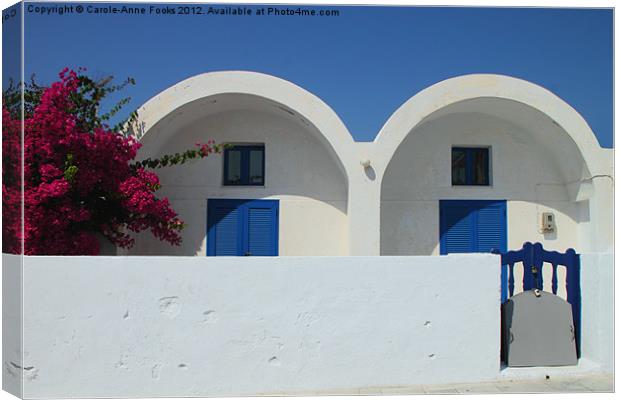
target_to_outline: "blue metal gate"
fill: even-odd
[[[501,273],[501,297],[503,303],[514,294],[514,265],[519,262],[523,262],[523,291],[534,289],[543,289],[543,279],[542,268],[544,263],[549,263],[552,267],[551,287],[553,294],[557,295],[558,283],[557,269],[559,265],[566,266],[566,284],[567,302],[571,305],[575,330],[575,339],[578,358],[580,354],[581,308],[580,281],[580,257],[572,248],[563,253],[545,250],[541,243],[535,243],[525,242],[522,249],[503,253],[494,249],[493,253],[501,255],[502,268]]]

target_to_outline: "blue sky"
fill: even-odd
[[[335,17],[263,16],[97,15],[89,14],[39,15],[26,12],[26,75],[36,73],[39,81],[50,82],[63,67],[85,66],[94,77],[113,75],[120,79],[130,76],[136,79],[137,85],[125,92],[133,98],[126,112],[138,107],[160,91],[192,75],[216,70],[250,70],[275,75],[295,83],[320,97],[335,110],[357,141],[372,141],[390,115],[406,100],[429,85],[454,76],[472,73],[498,73],[526,79],[551,90],[570,104],[585,117],[603,147],[612,147],[613,87],[612,39],[613,35],[613,12],[608,9],[572,9],[456,8],[317,6],[306,9],[338,9],[341,15]],[[263,6],[249,5],[254,11]]]

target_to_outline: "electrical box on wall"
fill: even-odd
[[[543,233],[549,233],[554,232],[556,231],[555,218],[554,214],[550,212],[546,212],[542,213],[542,229]]]

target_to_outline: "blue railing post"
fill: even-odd
[[[531,242],[526,242],[523,246],[523,266],[524,270],[523,275],[523,291],[531,290],[534,286],[533,277],[531,269],[533,265],[534,257],[534,247]]]
[[[543,276],[542,271],[544,260],[545,251],[541,243],[534,243],[532,250],[532,268],[536,268],[537,272],[536,276],[532,276],[532,279],[534,287],[541,290],[543,289]]]
[[[577,357],[580,357],[581,318],[581,306],[580,283],[580,256],[572,249],[568,249],[566,253],[567,281],[567,300],[571,305],[573,316],[573,320],[575,332],[575,339],[577,350]]]

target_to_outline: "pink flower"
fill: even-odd
[[[19,119],[13,118],[3,103],[3,197],[3,252],[20,253],[23,245],[25,254],[94,255],[99,253],[99,243],[96,234],[102,234],[118,246],[128,248],[135,243],[126,231],[138,232],[149,229],[158,239],[177,245],[181,242],[180,231],[184,225],[166,199],[158,199],[154,193],[159,187],[159,179],[155,173],[132,166],[140,145],[135,140],[104,128],[98,128],[91,132],[82,132],[78,127],[83,125],[73,109],[75,105],[71,100],[81,87],[77,72],[65,68],[59,75],[60,79],[44,91],[31,116],[24,120],[24,169],[21,171],[21,125]],[[23,234],[21,216],[22,199],[24,211]],[[23,200],[22,195],[22,173],[24,182]]]

